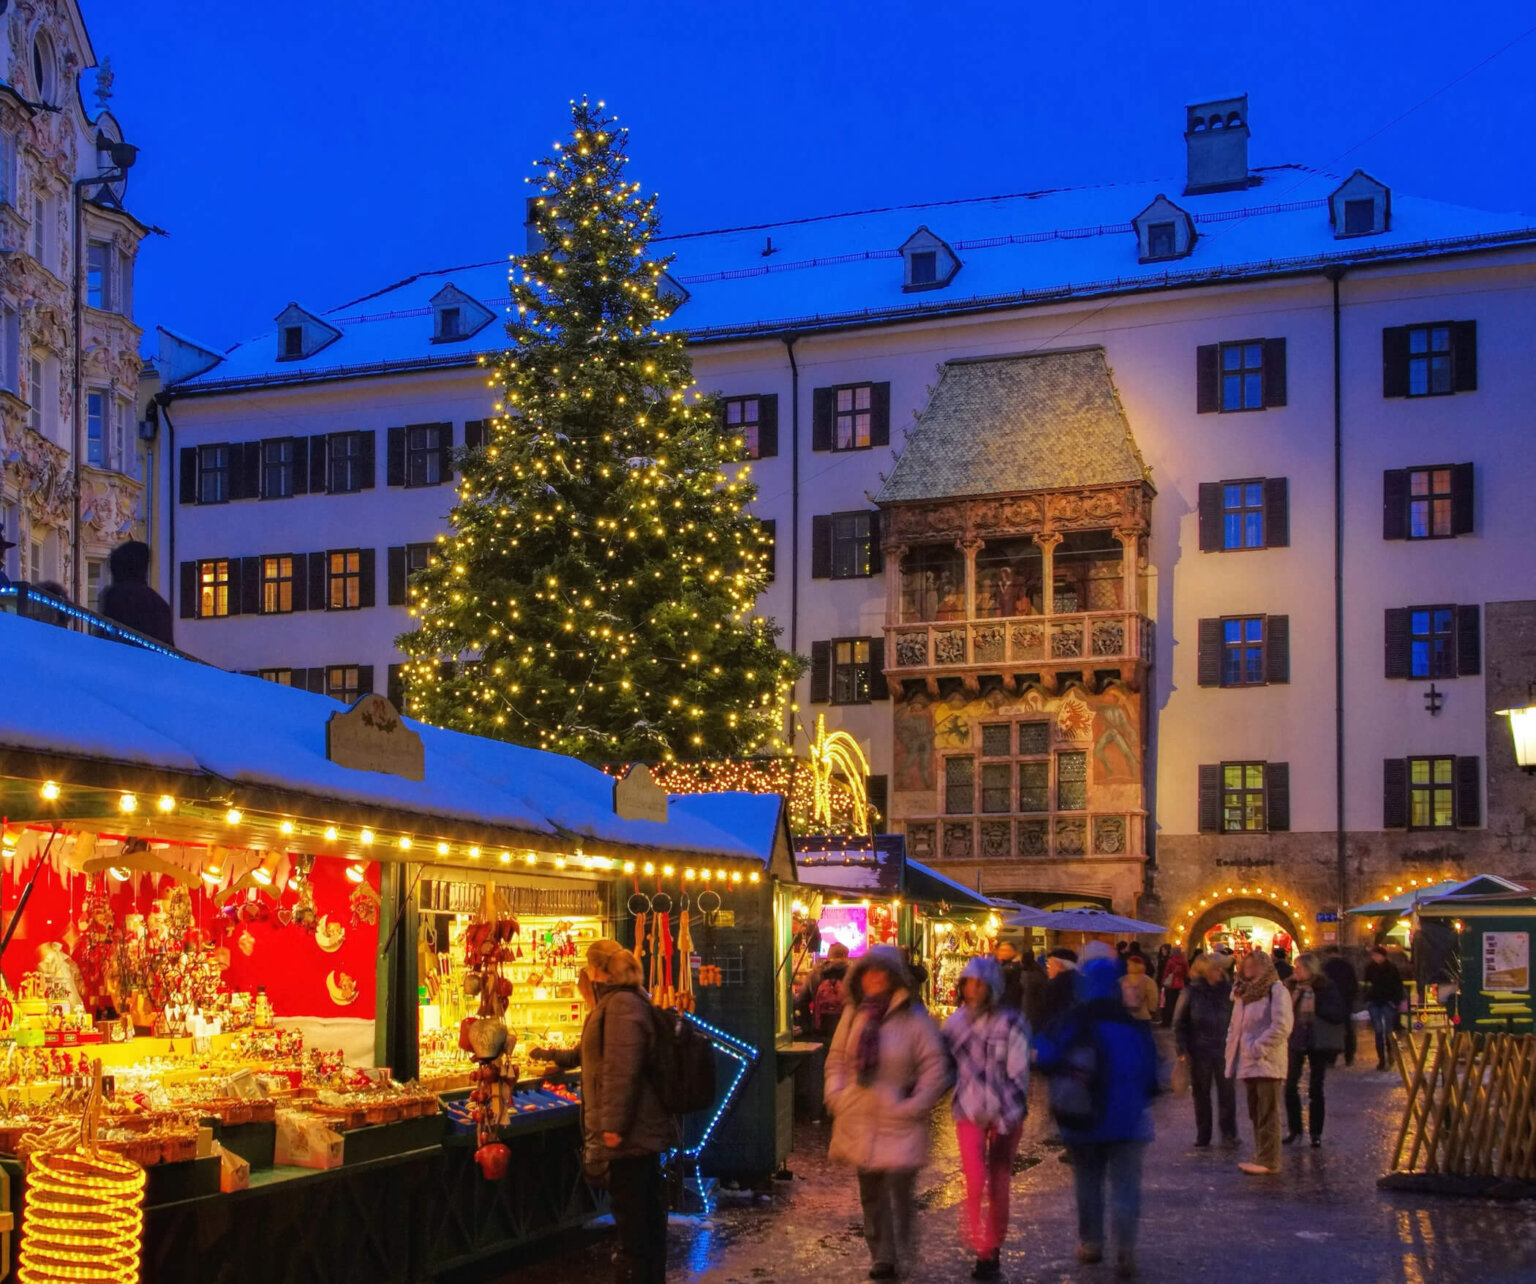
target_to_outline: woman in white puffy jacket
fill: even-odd
[[[1288,1070],[1288,1042],[1293,1023],[1292,1002],[1288,991],[1279,979],[1272,958],[1262,951],[1254,951],[1243,958],[1232,994],[1234,1009],[1227,1035],[1226,1062],[1229,1077],[1244,1082],[1248,1111],[1255,1135],[1255,1158],[1238,1166],[1243,1172],[1255,1175],[1272,1174],[1280,1172],[1282,1087]]]

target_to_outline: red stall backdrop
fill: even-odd
[[[360,885],[348,878],[346,860],[317,856],[310,873],[318,932],[286,919],[299,898],[291,885],[278,896],[259,892],[254,911],[234,912],[247,898],[236,891],[221,908],[216,901],[217,889],[201,883],[190,892],[193,918],[215,944],[230,951],[225,980],[230,991],[266,989],[276,1017],[374,1019],[376,1012],[376,960],[379,937],[378,866],[365,864]],[[87,885],[85,876],[61,872],[51,861],[45,864],[0,964],[14,993],[26,973],[36,969],[39,947],[55,940],[72,947]],[[132,913],[148,914],[173,881],[163,876],[137,875],[124,884],[99,874],[105,880],[116,924]],[[8,924],[36,862],[7,859],[0,883],[0,910]]]

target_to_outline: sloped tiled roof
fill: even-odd
[[[1342,178],[1297,164],[1255,168],[1247,189],[1183,196],[1180,178],[1039,191],[853,212],[705,232],[664,235],[652,241],[653,254],[676,256],[669,273],[690,296],[667,323],[698,341],[836,328],[904,317],[915,318],[1310,271],[1326,266],[1452,254],[1500,244],[1536,241],[1536,215],[1488,212],[1393,193],[1391,229],[1377,236],[1336,239],[1329,221],[1328,197]],[[321,314],[343,337],[302,361],[280,361],[273,331],[229,348],[219,366],[177,385],[186,392],[468,364],[506,344],[502,326],[492,324],[449,352],[433,341],[431,297],[449,282],[501,316],[509,304],[507,257],[417,274]],[[1140,262],[1132,219],[1160,194],[1168,194],[1191,215],[1197,235],[1192,253],[1177,261]],[[913,294],[904,290],[900,247],[921,224],[950,245],[963,266],[950,285]]]
[[[948,363],[877,501],[883,503],[978,496],[1093,485],[1136,483],[1146,478],[1146,471],[1112,382],[1104,351],[1098,347]]]

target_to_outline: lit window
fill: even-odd
[[[1452,515],[1451,468],[1436,468],[1409,471],[1409,518],[1408,534],[1410,539],[1444,538],[1453,535]]]
[[[293,686],[293,670],[289,668],[270,668],[258,670],[258,676],[263,680],[286,686]]]
[[[873,387],[870,383],[836,388],[833,449],[839,451],[862,449],[870,447],[873,409]]]
[[[1409,758],[1410,828],[1421,829],[1450,828],[1454,826],[1454,775],[1455,761],[1452,757]]]
[[[1266,829],[1264,763],[1228,763],[1222,765],[1223,784],[1222,813],[1222,829],[1227,832],[1262,831]]]
[[[329,666],[326,672],[326,694],[345,703],[350,703],[366,692],[361,689],[359,665]]]
[[[263,556],[261,563],[262,614],[283,614],[293,611],[293,559],[290,555]]]
[[[229,560],[208,560],[197,563],[199,592],[198,618],[221,618],[230,615],[231,566]]]
[[[347,610],[358,609],[361,605],[361,553],[357,550],[346,550],[329,552],[329,585],[328,608],[332,610]]]

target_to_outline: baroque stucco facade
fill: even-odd
[[[93,605],[112,546],[144,532],[144,484],[136,434],[140,329],[132,322],[132,282],[137,250],[146,230],[120,204],[133,149],[121,147],[121,129],[106,107],[111,73],[96,78],[94,113],[85,107],[81,78],[97,64],[77,6],[69,0],[19,0],[0,17],[8,70],[0,92],[0,241],[10,249],[0,260],[0,520],[14,548],[5,553],[4,570],[14,580],[57,583],[74,600]]]

